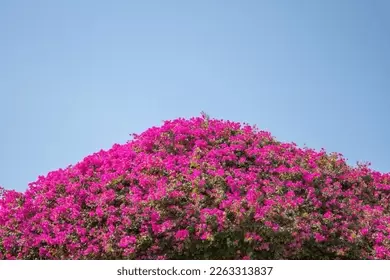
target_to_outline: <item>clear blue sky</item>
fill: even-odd
[[[0,184],[8,189],[25,190],[28,184],[50,171],[76,163],[86,156],[101,149],[108,149],[115,143],[125,143],[133,132],[138,133],[167,119],[196,116],[203,110],[213,117],[246,122],[267,130],[282,141],[291,141],[317,149],[323,147],[330,152],[341,152],[353,166],[358,161],[370,161],[375,170],[390,172],[390,1],[339,1],[247,1],[243,0],[229,1],[198,0],[194,1],[34,1],[0,0]]]

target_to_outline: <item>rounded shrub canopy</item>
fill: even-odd
[[[41,176],[23,193],[2,190],[0,197],[0,259],[390,259],[390,175],[371,170],[368,165],[348,166],[341,155],[299,148],[293,143],[279,143],[268,133],[247,125],[233,122],[211,119],[204,115],[202,117],[167,121],[160,127],[152,127],[124,145],[115,144],[109,151],[101,151],[87,157],[75,165]]]

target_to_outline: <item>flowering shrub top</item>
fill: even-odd
[[[75,165],[49,173],[46,177],[41,176],[23,193],[7,190],[0,193],[0,259],[390,259],[390,175],[373,171],[366,165],[350,168],[341,155],[299,148],[294,144],[278,142],[268,133],[247,125],[204,117],[166,121],[162,126],[149,129],[124,145],[114,145],[109,151],[101,151],[87,157]]]

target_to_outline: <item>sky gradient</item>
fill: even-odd
[[[34,1],[0,0],[0,185],[6,188],[22,191],[40,175],[78,162],[88,155],[101,149],[108,149],[115,143],[125,143],[133,132],[139,133],[168,119],[197,116],[204,110],[212,117],[249,123],[271,132],[278,140],[343,154],[352,166],[358,161],[371,162],[374,170],[390,172],[390,23],[390,1],[329,0],[325,1],[224,1],[211,0],[183,1]]]

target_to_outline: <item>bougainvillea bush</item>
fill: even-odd
[[[167,121],[160,127],[152,127],[122,146],[117,144],[107,151],[101,151],[87,157],[75,165],[41,176],[23,193],[2,190],[0,203],[0,259],[390,259],[390,173],[384,174],[371,170],[366,163],[351,168],[340,155],[298,147],[293,143],[279,143],[268,133],[245,124],[212,119],[204,115],[196,118]]]

